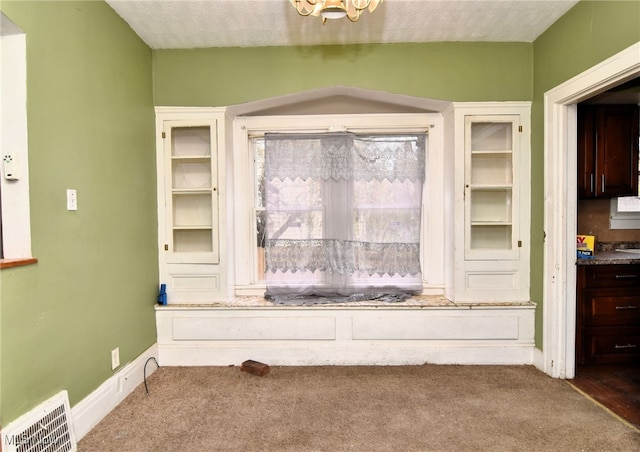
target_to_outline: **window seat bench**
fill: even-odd
[[[261,297],[241,296],[222,303],[155,306],[160,365],[190,366],[199,365],[238,365],[248,359],[275,365],[397,365],[430,363],[441,364],[532,364],[535,349],[534,336],[535,304],[530,302],[457,304],[438,296],[415,297],[402,302],[389,303],[369,301],[303,306],[276,305]]]

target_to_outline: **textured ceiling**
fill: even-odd
[[[474,41],[511,42],[532,42],[560,17],[576,4],[577,0],[385,0],[371,15],[366,11],[358,22],[352,23],[345,19],[329,21],[324,25],[318,17],[300,17],[287,0],[105,0],[152,49],[183,48],[282,46],[372,43]]]

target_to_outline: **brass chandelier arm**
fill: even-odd
[[[361,6],[360,4],[359,0],[352,0],[347,6],[347,18],[352,22],[357,22],[361,15],[362,11],[368,8],[371,3],[371,0],[367,0],[361,3],[365,3]]]
[[[304,0],[304,4],[305,3],[311,6],[311,8],[307,11],[302,5],[303,1],[301,0],[295,0],[295,6],[297,13],[301,16],[306,17],[314,13],[315,9],[316,11],[317,2],[322,0]]]
[[[347,14],[347,16],[346,16],[350,22],[356,22],[359,20],[360,16],[361,10],[358,10],[356,15],[353,19],[351,15]]]
[[[350,3],[356,10],[360,12],[366,9],[370,6],[372,0],[365,0],[361,2],[360,0],[352,0]],[[361,3],[364,3],[364,6],[360,6]]]

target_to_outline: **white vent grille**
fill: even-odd
[[[10,424],[2,432],[2,446],[1,450],[9,452],[77,452],[77,446],[71,423],[70,411],[67,391],[62,391],[39,406]]]

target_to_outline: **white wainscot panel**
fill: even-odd
[[[237,341],[242,340],[336,340],[336,325],[335,318],[329,317],[261,317],[221,317],[213,318],[182,317],[173,319],[173,339],[181,341],[198,340],[224,341],[229,340]]]
[[[183,292],[193,292],[217,290],[218,288],[218,275],[172,275],[171,278],[173,290]]]
[[[516,271],[502,272],[466,272],[466,288],[476,290],[516,289],[518,286],[518,275]]]
[[[353,340],[515,340],[519,338],[519,318],[515,316],[497,316],[493,315],[481,316],[459,316],[425,317],[396,317],[353,318]]]
[[[220,276],[213,272],[215,268],[206,268],[213,273],[204,273],[192,272],[187,269],[181,269],[184,273],[177,272],[170,274],[167,289],[167,299],[169,304],[191,304],[196,303],[209,304],[215,299],[220,297]]]

